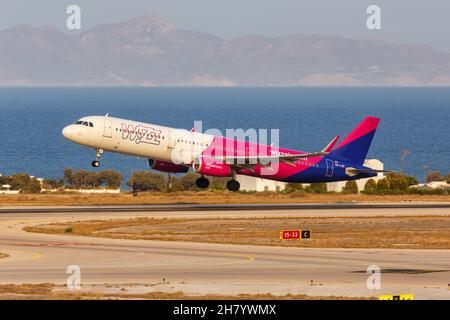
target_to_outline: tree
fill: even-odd
[[[408,187],[408,183],[406,179],[403,175],[396,173],[392,173],[388,175],[387,178],[389,182],[389,189],[393,191],[406,191]]]
[[[35,178],[31,178],[28,183],[21,189],[21,193],[40,193],[41,191],[41,183],[37,180]]]
[[[327,191],[327,187],[326,183],[310,183],[312,184],[308,187],[307,187],[305,191],[307,192],[314,193],[326,193]]]
[[[350,181],[347,181],[342,191],[342,193],[349,194],[358,194],[358,187],[356,181],[352,180],[348,180]]]
[[[444,179],[444,177],[442,177],[440,172],[438,171],[433,171],[435,172],[431,172],[426,175],[426,182],[439,181],[443,181]]]
[[[63,185],[64,184],[62,179],[58,180],[50,179],[44,179],[43,182],[43,187],[44,189],[48,189],[52,190],[61,188]]]
[[[444,176],[446,182],[449,183],[450,183],[450,173],[448,174],[446,174],[445,177]]]
[[[72,185],[72,181],[73,171],[71,168],[65,168],[64,171],[64,178],[63,178],[65,185],[70,186]]]
[[[33,178],[26,174],[14,174],[16,175],[9,176],[7,180],[8,184],[10,185],[12,190],[20,190],[21,193],[39,193],[41,190],[41,185],[39,181],[34,178]]]
[[[133,173],[131,179],[127,183],[127,185],[139,191],[161,191],[165,189],[165,181],[164,177],[160,174],[153,173],[149,171],[137,171]]]
[[[288,183],[286,186],[285,190],[289,192],[300,191],[300,190],[304,190],[303,185],[300,183]]]
[[[102,185],[104,184],[109,187],[114,188],[119,188],[122,182],[122,176],[118,171],[112,170],[104,170],[99,172],[99,178]]]
[[[71,179],[71,185],[77,187],[86,187],[87,185],[87,177],[89,172],[85,170],[79,170],[72,174]]]
[[[196,185],[196,181],[198,177],[198,175],[194,173],[188,173],[183,176],[179,178],[174,181],[174,185],[176,190],[198,190],[197,186]]]
[[[377,189],[377,184],[375,180],[373,179],[369,179],[366,183],[364,189],[365,192],[370,193],[375,193]]]
[[[415,176],[404,176],[404,177],[406,180],[408,186],[416,185],[420,183],[419,182]]]
[[[390,189],[389,185],[389,181],[388,181],[387,177],[385,177],[377,182],[377,188],[376,188],[378,192],[388,191]]]

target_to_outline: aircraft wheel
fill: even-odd
[[[196,180],[196,186],[199,188],[206,189],[209,185],[209,181],[208,179],[204,177],[201,177]]]
[[[91,165],[93,166],[91,167],[98,168],[100,166],[100,162],[96,160],[94,160],[95,161],[92,161]]]
[[[233,179],[233,180],[228,181],[226,185],[226,186],[229,191],[234,191],[232,192],[238,191],[240,187],[240,183],[236,180]]]

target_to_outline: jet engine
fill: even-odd
[[[203,175],[216,176],[223,177],[232,175],[232,171],[230,165],[219,162],[215,162],[214,159],[209,159],[200,157],[196,157],[193,162],[192,168],[195,172]]]
[[[183,165],[177,164],[175,164],[171,162],[163,161],[159,160],[149,159],[148,164],[152,169],[164,172],[173,173],[185,173],[189,171],[189,167]]]

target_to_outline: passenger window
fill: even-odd
[[[89,122],[89,126],[92,127],[93,127],[93,123],[91,122]]]
[[[82,121],[76,121],[75,125],[76,124],[77,125],[81,125],[82,123]]]
[[[88,124],[85,120],[82,124],[85,126],[88,126]]]

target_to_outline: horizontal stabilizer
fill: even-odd
[[[386,170],[368,169],[352,169],[354,168],[348,170],[356,174],[363,173],[396,173],[396,171],[392,170]]]
[[[333,148],[337,142],[340,136],[338,135],[331,140],[331,142],[321,151],[324,152],[329,153]]]

